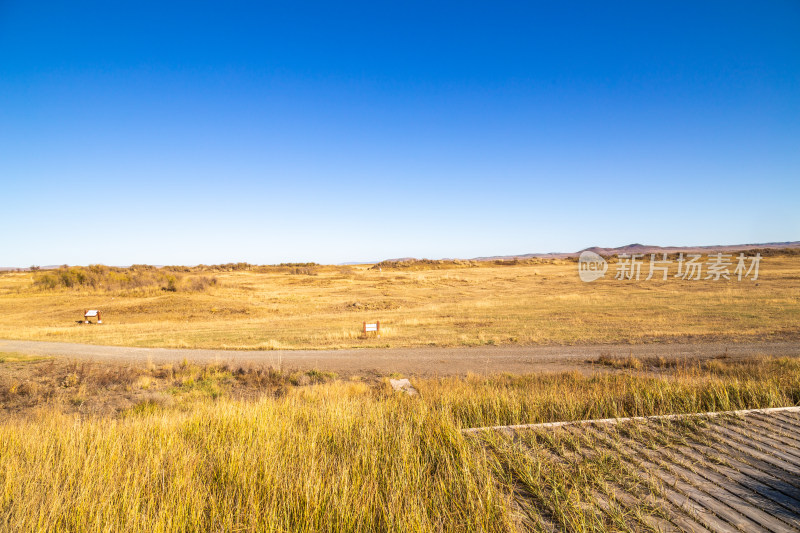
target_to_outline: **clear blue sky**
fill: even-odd
[[[0,266],[43,264],[186,264],[240,261],[267,263],[290,261],[342,262],[407,256],[452,257],[576,250],[592,245],[615,246],[635,242],[666,246],[800,240],[800,2],[489,2],[481,3],[381,2],[316,4],[293,2],[0,2]]]

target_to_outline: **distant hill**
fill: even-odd
[[[30,271],[32,267],[0,267],[0,271]],[[50,270],[59,268],[60,265],[46,265],[38,267],[41,270]]]
[[[677,253],[681,252],[688,253],[731,252],[759,249],[800,249],[800,241],[794,241],[790,242],[780,242],[753,244],[727,245],[720,245],[685,247],[676,246],[666,247],[648,245],[644,245],[636,243],[616,248],[605,248],[595,247],[587,248],[586,251],[591,251],[603,255],[642,253]]]
[[[584,251],[591,251],[603,256],[609,256],[619,254],[628,254],[639,253],[643,254],[658,253],[698,253],[731,252],[760,249],[765,250],[790,249],[800,249],[800,241],[792,241],[788,242],[775,242],[732,245],[686,246],[671,246],[665,247],[654,245],[645,245],[638,243],[612,248],[592,247],[574,252],[561,252],[531,253],[515,255],[477,257],[470,259],[476,261],[520,260],[534,258],[561,259],[577,257]],[[403,261],[408,261],[412,258],[404,258]]]

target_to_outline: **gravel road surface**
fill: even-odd
[[[0,352],[16,352],[34,355],[45,355],[68,359],[128,363],[160,363],[188,361],[200,363],[216,362],[220,363],[269,365],[286,369],[334,371],[339,374],[374,373],[385,375],[392,373],[423,376],[437,376],[494,373],[502,372],[519,373],[543,371],[589,370],[594,366],[586,363],[602,355],[648,357],[714,358],[726,354],[731,358],[742,358],[754,355],[800,356],[800,341],[744,343],[690,343],[623,345],[533,346],[496,346],[443,348],[423,347],[374,349],[239,351],[196,349],[173,349],[108,346],[36,341],[0,340]]]

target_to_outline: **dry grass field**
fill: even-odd
[[[116,363],[0,353],[0,531],[366,531],[646,531],[683,529],[670,507],[674,489],[622,452],[636,442],[647,457],[695,453],[685,442],[713,448],[717,443],[702,436],[705,422],[627,428],[590,438],[575,431],[537,432],[512,438],[494,432],[463,432],[465,428],[799,405],[800,401],[800,359],[763,356],[745,358],[600,356],[588,372],[413,378],[416,397],[393,391],[386,376],[269,368],[260,364]],[[560,260],[513,263],[423,262],[382,267],[295,265],[108,269],[100,267],[0,274],[0,338],[137,346],[250,349],[611,343],[662,343],[711,340],[746,341],[797,339],[800,320],[800,255],[772,255],[764,258],[758,281],[618,281],[610,276],[590,284],[579,281],[575,261]],[[361,322],[381,320],[381,338],[360,338]],[[103,325],[79,323],[86,308],[101,309]]]
[[[611,370],[590,377],[574,373],[414,380],[417,397],[394,392],[383,379],[277,372],[269,369],[190,365],[126,366],[31,359],[18,354],[3,354],[0,369],[0,531],[512,531],[518,528],[546,531],[646,531],[670,518],[659,504],[667,487],[612,450],[627,443],[631,433],[609,434],[601,442],[565,433],[537,434],[523,441],[462,433],[464,427],[797,405],[800,401],[800,362],[796,359],[630,362],[600,361]],[[667,441],[653,435],[639,442],[661,448],[677,445],[697,433],[697,425],[671,425]],[[608,500],[618,487],[642,499]]]
[[[130,346],[241,349],[306,349],[360,347],[437,346],[468,346],[494,344],[640,343],[703,340],[751,340],[797,338],[800,333],[800,255],[773,255],[762,258],[759,280],[680,280],[622,281],[613,279],[613,264],[606,278],[590,283],[580,282],[575,261],[562,260],[534,261],[511,264],[460,262],[386,266],[381,271],[364,266],[243,267],[145,270],[105,274],[100,283],[68,286],[59,285],[46,273],[0,273],[0,338],[59,341]],[[360,339],[362,321],[381,320],[381,338]],[[101,309],[104,324],[88,326],[78,323],[85,308]]]

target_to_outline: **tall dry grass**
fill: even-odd
[[[561,512],[567,530],[616,531],[615,521],[586,508],[586,497],[612,474],[620,473],[612,456],[581,464],[585,475],[576,477],[570,468],[538,458],[532,464],[507,442],[483,440],[463,434],[460,429],[473,426],[790,405],[800,403],[800,362],[796,359],[762,359],[745,362],[722,361],[670,368],[657,376],[643,371],[585,376],[574,374],[481,377],[413,380],[420,396],[410,397],[392,392],[387,384],[338,381],[285,389],[282,393],[251,401],[235,400],[232,395],[196,395],[171,407],[146,401],[113,417],[74,416],[45,408],[0,419],[0,530],[14,531],[508,531],[520,517],[512,497],[525,471],[529,490],[540,490],[539,504]],[[620,482],[637,484],[636,472],[626,471]],[[574,446],[567,440],[544,446]],[[637,512],[656,512],[643,505]]]
[[[294,392],[281,399],[244,403],[232,401],[200,402],[187,411],[142,410],[120,419],[84,420],[48,413],[34,419],[6,421],[0,430],[0,526],[5,531],[420,531],[508,531],[507,498],[476,451],[468,446],[454,425],[435,411],[398,396],[374,400],[364,386],[338,384]]]

